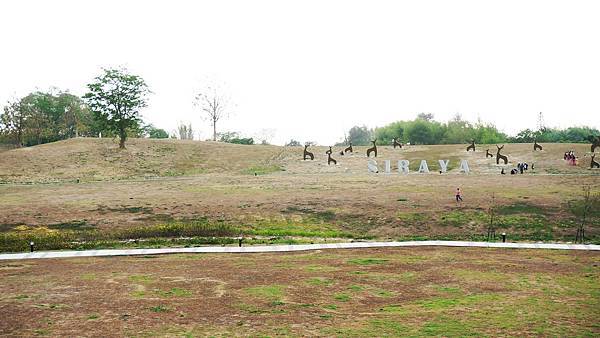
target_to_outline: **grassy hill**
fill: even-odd
[[[589,144],[544,144],[544,152],[533,152],[531,144],[506,144],[504,150],[510,159],[509,170],[520,161],[535,163],[536,170],[523,175],[499,175],[500,168],[493,159],[485,158],[485,146],[479,146],[476,152],[465,152],[466,145],[414,146],[400,149],[380,145],[377,161],[382,168],[383,160],[390,159],[394,168],[399,159],[411,160],[411,174],[369,174],[366,169],[366,147],[356,147],[353,155],[339,155],[340,148],[334,149],[338,165],[327,165],[326,147],[311,147],[315,161],[302,160],[303,147],[249,146],[211,142],[137,139],[129,140],[126,150],[119,150],[115,140],[80,138],[33,147],[0,152],[0,180],[8,184],[0,184],[0,234],[6,234],[4,245],[0,235],[0,250],[14,244],[17,251],[25,249],[29,239],[39,243],[48,242],[46,248],[65,248],[79,243],[82,237],[89,247],[108,246],[107,242],[133,238],[208,236],[226,236],[219,240],[232,240],[230,236],[293,236],[309,242],[314,238],[445,239],[481,239],[489,222],[488,211],[493,204],[498,208],[496,222],[499,231],[508,231],[512,240],[573,240],[577,220],[570,211],[569,202],[580,199],[582,186],[590,186],[595,192],[600,190],[599,169],[589,170],[589,157],[583,157]],[[586,237],[596,243],[600,237],[600,219],[589,219]],[[573,149],[582,159],[582,166],[570,167],[562,160],[564,152]],[[443,175],[437,174],[437,159],[450,159],[450,173]],[[469,159],[472,175],[457,174],[459,159]],[[431,174],[415,173],[421,159],[428,161]],[[453,193],[457,186],[463,190],[465,202],[457,205]],[[61,184],[11,184],[11,182],[57,182]],[[177,179],[145,179],[172,176]]]
[[[326,147],[312,147],[308,149],[315,154],[315,161],[302,161],[303,147],[287,147],[254,145],[250,146],[214,142],[144,139],[129,139],[125,150],[119,150],[116,140],[111,139],[76,138],[32,147],[2,151],[0,158],[0,182],[9,183],[71,181],[94,181],[175,176],[187,176],[223,172],[234,174],[263,174],[285,170],[292,174],[349,172],[364,173],[366,169],[365,155],[367,147],[355,147],[355,153],[343,156],[339,154],[340,149],[334,149],[333,157],[339,162],[337,166],[327,164]],[[495,165],[495,158],[485,158],[485,149],[495,154],[495,145],[479,145],[476,152],[466,152],[465,145],[434,145],[430,146],[411,146],[401,149],[394,149],[390,146],[379,146],[378,160],[381,168],[384,160],[392,160],[392,170],[397,170],[396,164],[399,159],[409,159],[411,170],[417,170],[421,159],[427,160],[430,170],[435,173],[439,170],[437,160],[450,159],[449,170],[457,170],[460,159],[468,159],[473,173],[498,173],[501,166]],[[589,169],[590,157],[583,155],[590,150],[588,144],[544,144],[544,151],[533,152],[531,144],[507,144],[502,153],[509,156],[509,168],[514,167],[517,162],[535,163],[538,173],[562,174],[579,173],[592,173]],[[562,159],[564,151],[573,150],[580,156],[581,165],[577,167],[567,166]]]
[[[210,142],[188,141],[165,139],[128,139],[126,150],[119,150],[117,142],[112,139],[76,138],[68,140],[2,152],[0,164],[0,182],[37,182],[70,181],[78,179],[82,181],[112,180],[119,179],[193,175],[223,171],[241,173],[253,170],[260,171],[279,170],[271,164],[281,152],[281,148],[274,146],[248,146]]]

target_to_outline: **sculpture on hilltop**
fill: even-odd
[[[348,152],[353,153],[353,149],[352,144],[353,143],[349,142],[349,146],[342,151],[341,150],[340,155],[344,155]]]
[[[589,136],[588,139],[592,144],[591,145],[591,152],[593,153],[597,147],[600,147],[600,136]]]
[[[508,159],[507,156],[500,154],[500,152],[504,147],[504,145],[500,147],[497,145],[496,144],[497,149],[496,160],[496,164],[499,164],[500,159],[502,159],[503,160],[505,165],[508,163]]]
[[[475,151],[475,143],[473,138],[471,141],[471,144],[466,148],[467,152],[470,150]]]
[[[374,145],[371,148],[367,149],[367,157],[370,157],[370,154],[373,153],[374,153],[374,157],[377,157],[377,148],[376,143],[377,139],[374,140],[370,142]]]
[[[314,155],[313,153],[308,151],[307,148],[309,147],[308,143],[304,148],[304,160],[307,160],[307,158],[310,158],[310,160],[314,160]]]
[[[599,163],[594,160],[595,156],[594,152],[593,154],[592,152],[591,159],[590,168],[600,168],[600,163]]]

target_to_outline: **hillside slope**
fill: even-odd
[[[302,160],[303,147],[286,147],[255,145],[249,146],[215,142],[186,141],[167,139],[129,139],[125,150],[119,150],[117,142],[112,139],[77,138],[68,140],[2,152],[0,156],[0,182],[48,182],[81,180],[86,181],[173,176],[187,176],[207,173],[252,174],[256,172],[260,174],[276,172],[282,169],[291,174],[348,173],[366,173],[366,147],[354,147],[354,154],[340,155],[341,147],[334,149],[333,157],[337,160],[337,165],[328,165],[326,151],[329,147],[312,147],[308,149],[315,154],[315,161]],[[391,160],[392,170],[397,171],[397,160],[409,159],[411,171],[417,170],[421,160],[427,160],[430,171],[435,173],[439,170],[438,159],[450,160],[449,167],[450,173],[457,172],[460,159],[467,159],[473,174],[498,174],[502,166],[509,170],[515,167],[517,162],[535,163],[536,173],[563,174],[597,174],[598,170],[589,170],[590,157],[584,154],[590,150],[588,144],[543,144],[544,151],[533,152],[531,144],[506,144],[502,152],[509,157],[509,165],[496,165],[495,158],[486,158],[485,149],[496,155],[495,145],[477,145],[477,152],[465,152],[466,145],[409,146],[401,149],[394,149],[390,146],[379,146],[377,160],[381,171],[385,160]],[[580,158],[580,165],[576,167],[566,165],[562,158],[564,152],[573,149]]]
[[[0,182],[46,182],[72,180],[105,180],[148,177],[192,175],[204,173],[225,171],[230,172],[242,172],[254,169],[259,170],[275,170],[271,162],[281,151],[281,147],[271,146],[248,146],[211,142],[187,141],[164,139],[128,139],[125,150],[119,150],[117,142],[113,139],[75,138],[67,140],[3,152],[0,156]]]

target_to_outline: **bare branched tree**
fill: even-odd
[[[493,240],[495,240],[496,235],[495,232],[495,228],[494,221],[496,204],[495,195],[492,191],[491,197],[491,201],[489,209],[489,216],[490,216],[488,228],[487,233],[487,239],[488,241]]]
[[[200,108],[203,119],[211,122],[213,129],[213,141],[217,141],[217,131],[216,126],[217,122],[229,115],[229,100],[217,86],[211,86],[197,94],[194,99],[194,105]]]
[[[268,145],[276,135],[276,130],[272,128],[264,128],[262,129],[261,129],[255,134],[254,139],[260,142],[260,144],[264,145]]]
[[[579,218],[576,237],[576,242],[583,243],[585,239],[585,224],[592,221],[592,219],[598,217],[600,210],[600,193],[596,192],[592,193],[590,185],[583,185],[581,199],[569,202],[569,207],[572,213]]]

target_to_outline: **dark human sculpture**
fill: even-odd
[[[508,163],[508,159],[507,156],[500,154],[500,152],[504,147],[504,145],[500,147],[497,145],[496,144],[497,149],[496,160],[496,164],[499,164],[500,159],[502,159],[503,160],[505,165]]]
[[[591,145],[591,152],[593,153],[597,147],[600,147],[600,136],[589,136],[588,139],[592,144]]]
[[[487,150],[486,148],[486,158],[491,157],[493,158],[493,154],[490,153],[488,148]]]
[[[472,138],[471,143],[466,149],[468,153],[469,150],[475,151],[475,146],[474,139],[473,140]]]
[[[332,148],[330,145],[329,149],[324,153],[329,155],[332,154]]]
[[[539,150],[541,150],[539,151],[543,150],[542,146],[538,144],[536,140],[534,140],[534,145],[533,147],[534,151]]]
[[[393,148],[395,149],[397,147],[402,148],[403,146],[402,144],[397,141],[397,138],[393,138]]]
[[[595,154],[592,154],[591,157],[590,168],[600,168],[600,163],[599,163],[594,160],[595,156]]]
[[[305,159],[310,158],[310,160],[314,160],[314,156],[313,153],[308,151],[307,149],[309,145],[305,145],[304,150],[304,160],[307,160]]]
[[[333,162],[334,165],[338,164],[337,163],[337,161],[331,157],[331,152],[327,152],[328,158],[328,165],[329,165]]]
[[[374,153],[374,157],[377,157],[377,148],[376,143],[377,139],[374,140],[370,142],[374,145],[371,148],[367,149],[367,157],[370,157],[370,155],[373,151]]]

